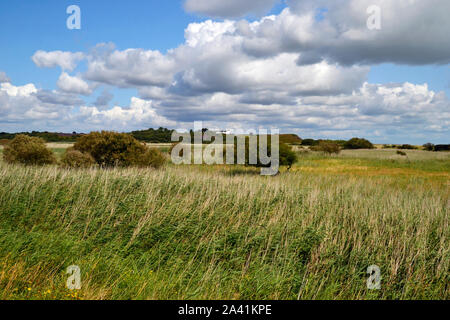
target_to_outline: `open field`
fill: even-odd
[[[0,299],[336,299],[449,299],[450,267],[449,189],[450,173],[450,154],[407,150],[408,157],[397,156],[394,150],[344,151],[341,155],[330,157],[315,153],[301,154],[297,165],[275,177],[261,177],[256,169],[242,167],[210,166],[169,166],[163,169],[65,170],[54,167],[27,167],[8,165],[0,160]],[[82,272],[82,289],[75,294],[65,288],[67,277],[64,270],[71,265],[79,265]],[[381,290],[368,290],[366,269],[371,265],[379,265],[382,273]],[[59,145],[51,147],[57,152],[65,149]]]

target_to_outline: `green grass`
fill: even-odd
[[[436,158],[430,153],[428,160],[383,159],[368,157],[327,157],[316,154],[304,155],[296,167],[275,177],[260,177],[255,169],[241,167],[209,166],[169,166],[163,170],[127,169],[70,171],[52,167],[26,167],[10,165],[0,162],[0,299],[311,299],[449,299],[450,236],[449,217],[448,160]],[[65,288],[67,267],[74,264],[82,269],[82,288],[76,295]],[[366,268],[374,264],[380,266],[382,273],[382,289],[378,291],[367,290]]]

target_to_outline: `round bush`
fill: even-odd
[[[83,153],[90,154],[98,165],[105,167],[110,167],[119,166],[123,167],[134,166],[145,166],[160,167],[163,158],[165,163],[165,157],[160,157],[160,152],[151,151],[145,144],[138,141],[132,136],[128,134],[113,132],[103,131],[101,132],[93,132],[78,139],[73,148]]]
[[[5,161],[9,163],[18,163],[28,165],[41,165],[52,164],[56,163],[56,159],[52,151],[46,147],[45,142],[43,139],[35,137],[30,137],[26,135],[17,135],[12,141],[5,146],[3,154]]]
[[[139,158],[138,159],[136,165],[140,166],[141,167],[151,167],[157,169],[163,166],[164,166],[167,161],[167,159],[161,151],[155,148],[150,148]]]
[[[359,138],[352,138],[344,144],[344,148],[347,149],[373,149],[375,148],[373,144],[369,141],[365,139]]]
[[[81,151],[70,149],[68,149],[64,155],[61,161],[63,167],[68,168],[89,168],[93,167],[96,163],[93,157],[89,154],[80,152]]]

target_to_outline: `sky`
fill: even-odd
[[[178,129],[192,129],[194,121],[203,121],[205,127],[224,130],[277,129],[285,133],[295,133],[304,138],[348,139],[354,137],[365,137],[376,143],[449,143],[450,105],[450,17],[450,2],[446,0],[226,0],[185,0],[179,1],[131,0],[127,1],[109,0],[5,0],[0,2],[0,131],[10,132],[31,131],[87,132],[97,130],[127,131],[163,127]],[[73,4],[80,8],[81,29],[69,29],[66,21],[73,15],[65,11]]]

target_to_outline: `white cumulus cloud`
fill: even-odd
[[[53,51],[48,52],[40,50],[33,55],[32,59],[35,64],[39,67],[44,68],[53,68],[58,66],[63,70],[73,71],[78,62],[84,58],[84,54],[80,52],[72,53],[73,52]]]
[[[73,77],[68,74],[64,71],[60,76],[57,82],[57,86],[63,91],[67,93],[79,94],[84,95],[90,95],[92,93],[92,89],[87,82],[82,79],[79,77]]]

